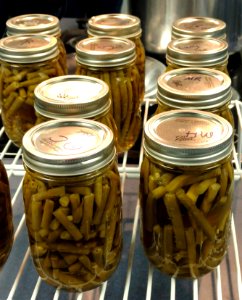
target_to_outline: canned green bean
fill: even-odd
[[[91,37],[81,40],[76,46],[76,59],[77,63],[76,74],[90,76],[98,78],[104,81],[109,85],[111,100],[111,112],[114,118],[118,132],[118,152],[123,152],[129,150],[135,143],[138,139],[141,129],[141,104],[139,96],[140,82],[140,75],[135,62],[136,57],[135,44],[129,39],[117,37],[101,36],[103,37]]]
[[[174,110],[155,115],[146,122],[144,132],[144,156],[141,168],[140,185],[141,227],[141,236],[146,255],[151,263],[159,270],[173,277],[188,278],[197,278],[211,271],[220,264],[227,250],[230,233],[231,209],[233,199],[234,179],[234,172],[232,164],[233,129],[228,121],[212,113],[195,110]]]
[[[23,196],[25,208],[26,222],[33,261],[41,278],[51,285],[75,292],[90,290],[100,285],[112,275],[116,269],[120,260],[122,245],[121,211],[122,207],[119,172],[117,167],[116,156],[112,130],[105,125],[96,121],[78,118],[74,119],[50,120],[31,128],[23,137],[23,161],[26,172],[23,182]]]
[[[60,63],[60,53],[57,44],[57,40],[54,36],[26,34],[27,35],[17,35],[5,37],[0,40],[0,58],[1,62],[0,71],[0,94],[1,114],[4,127],[6,133],[9,138],[16,146],[21,147],[22,143],[22,137],[26,131],[35,125],[36,117],[33,105],[34,103],[34,89],[39,83],[49,78],[66,74]]]
[[[135,43],[136,49],[136,64],[139,71],[140,77],[140,101],[142,102],[144,97],[145,83],[145,50],[141,38],[142,32],[140,19],[136,16],[128,14],[120,13],[112,13],[108,14],[104,14],[91,17],[88,21],[87,25],[87,29],[88,35],[92,37],[99,36],[114,36],[126,38],[131,39]]]

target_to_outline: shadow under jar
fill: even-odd
[[[149,260],[158,270],[172,277],[185,278],[197,278],[213,270],[220,264],[227,250],[230,235],[231,217],[231,208],[233,199],[234,181],[234,173],[232,162],[233,128],[228,121],[212,113],[195,110],[175,110],[161,113],[153,117],[146,122],[144,132],[144,156],[141,168],[140,187],[141,222],[141,237],[145,252]]]
[[[16,146],[21,147],[22,143],[22,139],[25,132],[35,125],[36,117],[34,107],[34,89],[39,83],[49,78],[66,74],[60,63],[60,53],[57,44],[57,38],[44,35],[18,35],[6,37],[0,40],[0,58],[1,62],[0,71],[0,94],[1,116],[5,131],[8,137]]]
[[[10,252],[12,248],[14,237],[14,231],[13,222],[12,209],[10,189],[9,182],[6,170],[2,161],[0,161],[0,270],[8,259]]]
[[[61,30],[60,23],[59,19],[55,16],[46,14],[25,14],[23,15],[16,16],[7,20],[6,25],[6,32],[7,36],[11,36],[19,34],[22,35],[27,34],[48,35],[53,36],[57,38],[57,42],[60,53],[60,57],[59,61],[63,70],[64,70],[66,75],[68,73],[66,51],[65,46],[61,38]]]
[[[33,261],[37,271],[43,280],[53,286],[75,292],[86,291],[97,287],[110,278],[116,269],[120,261],[122,246],[122,233],[121,220],[122,201],[120,187],[120,180],[116,160],[116,153],[114,145],[112,132],[107,126],[95,121],[82,119],[48,121],[35,126],[26,133],[23,139],[23,161],[26,172],[23,183],[23,195],[29,240]]]
[[[37,118],[36,124],[55,119],[72,118],[78,118],[91,119],[102,123],[108,126],[112,130],[114,137],[116,147],[118,148],[117,139],[118,141],[118,134],[116,124],[112,114],[110,113],[111,102],[109,90],[109,86],[103,81],[94,77],[78,75],[67,75],[65,76],[60,76],[46,80],[39,84],[34,91],[35,96],[34,103],[34,107],[36,112]]]
[[[111,114],[113,115],[118,131],[118,143],[119,147],[118,152],[123,152],[129,150],[134,145],[138,138],[140,133],[142,124],[141,119],[141,105],[139,96],[140,76],[135,61],[136,57],[135,44],[128,39],[113,37],[91,37],[80,41],[76,46],[76,59],[77,63],[76,74],[81,75],[85,75],[95,77],[100,79],[107,83],[110,89],[111,105]]]

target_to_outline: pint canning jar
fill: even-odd
[[[117,138],[118,136],[116,124],[110,111],[111,103],[109,87],[104,81],[93,77],[81,75],[67,75],[63,76],[60,76],[46,80],[39,84],[34,91],[35,98],[34,102],[34,106],[37,117],[36,125],[43,122],[54,119],[73,118],[78,118],[91,119],[102,123],[108,126],[114,134],[115,146],[118,147],[117,142]]]
[[[8,137],[16,146],[20,147],[22,143],[22,138],[25,132],[33,126],[36,121],[36,117],[33,105],[34,101],[34,88],[41,82],[49,78],[57,76],[64,75],[65,71],[62,67],[59,60],[60,57],[57,45],[57,38],[44,35],[17,35],[3,38],[0,41],[0,59],[1,63],[0,70],[0,93],[1,115],[5,131]]]
[[[180,39],[172,40],[167,44],[166,59],[167,66],[166,71],[167,71],[179,68],[190,67],[202,67],[215,69],[219,70],[228,74],[228,69],[227,69],[229,53],[228,55],[228,43],[224,40],[212,38],[182,38]]]
[[[140,101],[142,102],[144,97],[145,87],[145,49],[143,43],[141,39],[142,31],[140,19],[136,16],[128,14],[120,13],[112,13],[108,14],[93,16],[88,20],[87,27],[87,31],[88,35],[92,37],[99,36],[115,36],[120,37],[127,38],[131,40],[135,43],[136,49],[136,64],[139,71],[140,77]]]
[[[211,37],[226,40],[227,37],[226,32],[226,24],[223,20],[215,18],[202,16],[190,16],[188,17],[180,18],[174,21],[172,25],[172,29],[171,36],[172,39],[177,39],[186,37],[193,38],[199,37],[200,38],[209,38]]]
[[[48,121],[35,126],[24,135],[23,142],[23,163],[26,171],[23,183],[23,196],[25,208],[26,221],[32,258],[37,271],[43,280],[53,286],[75,292],[86,291],[97,287],[110,278],[119,264],[122,247],[122,217],[121,213],[122,207],[122,201],[120,187],[120,182],[112,131],[105,125],[92,120],[80,119],[65,119]]]
[[[231,208],[232,204],[234,184],[234,173],[232,162],[233,129],[228,121],[214,114],[197,110],[175,110],[156,115],[146,122],[144,132],[144,156],[141,168],[140,187],[141,222],[141,236],[146,255],[151,263],[162,272],[174,277],[185,278],[197,278],[211,271],[219,265],[226,253],[230,234]]]
[[[194,109],[206,111],[214,113],[226,119],[232,126],[234,129],[234,120],[232,112],[230,108],[232,93],[231,81],[230,77],[226,74],[224,72],[208,68],[181,68],[179,69],[171,70],[159,76],[157,83],[157,101],[158,105],[155,114],[174,109]]]
[[[12,210],[11,198],[9,182],[6,170],[2,161],[0,159],[0,271],[3,266],[7,260],[11,251],[13,243],[14,233],[13,221]]]
[[[77,65],[76,74],[96,77],[104,81],[109,85],[111,100],[111,112],[114,118],[118,132],[118,143],[119,147],[118,152],[123,152],[128,150],[134,145],[138,138],[141,130],[141,104],[139,98],[139,73],[136,65],[135,64],[136,55],[134,43],[128,39],[116,37],[90,37],[80,41],[76,46],[76,57]]]
[[[6,23],[6,32],[7,36],[11,36],[19,34],[22,35],[26,34],[49,35],[53,36],[57,38],[58,46],[60,52],[60,56],[59,61],[61,65],[66,74],[68,73],[67,66],[66,50],[63,42],[61,38],[61,30],[60,23],[59,19],[55,16],[46,14],[25,14],[23,15],[16,16],[8,19]]]

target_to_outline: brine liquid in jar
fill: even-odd
[[[0,95],[1,115],[5,131],[8,137],[16,146],[21,147],[22,143],[22,138],[26,131],[35,125],[36,117],[33,105],[34,103],[34,89],[39,83],[49,78],[66,74],[60,63],[60,53],[57,44],[57,40],[54,36],[40,35],[18,35],[6,37],[0,40],[0,58],[1,62],[0,71]]]
[[[232,162],[233,132],[231,124],[226,120],[212,113],[195,110],[174,110],[158,114],[150,119],[145,123],[144,150],[144,156],[141,168],[140,185],[141,227],[141,236],[144,249],[148,260],[161,272],[173,277],[184,278],[198,278],[214,270],[222,261],[227,251],[230,234],[231,218],[234,184],[234,172]]]
[[[117,127],[118,135],[118,152],[122,153],[132,148],[138,139],[141,131],[142,122],[141,117],[141,104],[139,95],[140,85],[140,75],[135,62],[136,57],[135,44],[129,39],[117,37],[101,36],[103,37],[91,37],[84,39],[77,43],[76,48],[76,60],[77,64],[76,73],[78,75],[84,75],[96,77],[104,81],[109,85],[111,101],[111,112],[114,118]]]
[[[112,131],[105,125],[96,121],[78,118],[74,119],[53,120],[44,122],[32,128],[23,137],[23,161],[26,172],[23,182],[23,195],[27,228],[32,258],[37,271],[41,278],[49,284],[53,286],[75,292],[80,292],[92,289],[97,287],[110,278],[118,266],[120,260],[122,248],[122,203],[119,172],[118,171]]]

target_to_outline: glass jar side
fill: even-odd
[[[60,64],[60,56],[41,63],[21,64],[15,64],[1,61],[0,70],[0,96],[1,114],[6,133],[16,146],[21,147],[23,134],[34,125],[36,121],[36,117],[33,105],[34,101],[34,89],[39,83],[49,78],[57,76],[65,75],[65,71]]]
[[[122,245],[122,236],[121,215],[122,205],[121,201],[120,178],[115,160],[107,167],[94,173],[81,176],[61,177],[50,177],[34,172],[25,166],[26,172],[23,183],[23,194],[29,239],[33,261],[40,276],[48,283],[54,286],[59,286],[70,291],[79,292],[95,288],[100,285],[110,277],[116,269],[120,260]]]
[[[110,90],[111,106],[110,111],[116,123],[118,135],[118,142],[117,152],[123,152],[129,150],[134,145],[138,138],[141,130],[141,105],[139,95],[139,88],[140,76],[136,65],[132,64],[120,67],[111,67],[95,68],[84,65],[77,62],[76,75],[83,75],[92,76],[102,80],[108,84]]]
[[[145,252],[150,262],[162,272],[174,277],[189,278],[197,278],[209,272],[221,263],[227,249],[230,232],[231,207],[232,203],[234,182],[232,160],[232,155],[228,156],[218,163],[201,167],[179,167],[163,164],[145,154],[141,167],[140,188],[141,221],[141,237]]]
[[[12,208],[10,190],[9,182],[7,174],[4,165],[2,161],[0,161],[0,196],[0,229],[1,227],[0,236],[0,271],[3,266],[7,260],[11,251],[13,243],[14,237],[13,217],[12,212]]]

